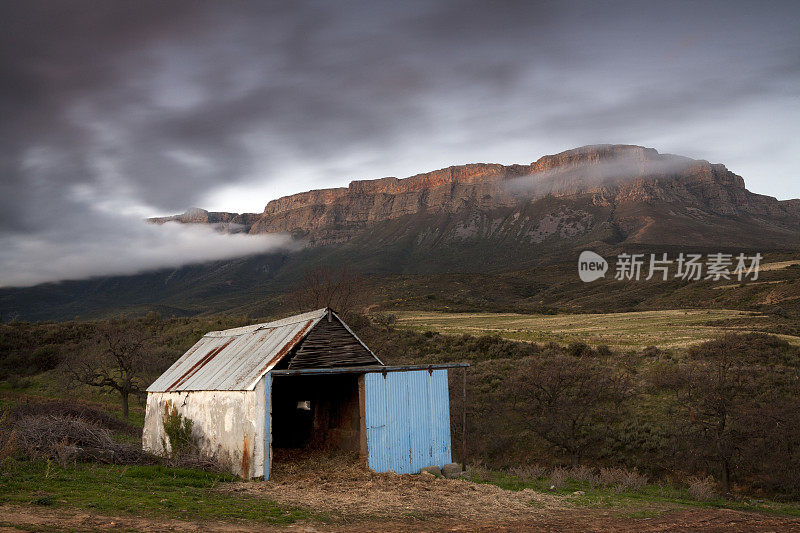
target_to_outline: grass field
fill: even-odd
[[[289,524],[301,519],[312,517],[318,520],[325,519],[322,515],[294,507],[282,507],[272,501],[224,494],[216,489],[219,484],[234,480],[233,476],[190,469],[167,468],[160,466],[119,466],[87,463],[61,467],[51,461],[15,461],[7,458],[0,470],[0,504],[47,506],[87,509],[105,513],[119,513],[161,518],[186,518],[210,520],[229,520],[233,519],[256,520],[269,524]]]
[[[597,314],[534,315],[494,313],[452,313],[401,311],[396,312],[398,326],[419,331],[436,331],[443,334],[497,334],[508,339],[537,342],[553,342],[564,344],[579,341],[594,345],[604,344],[611,347],[640,349],[650,345],[662,348],[680,348],[705,341],[733,328],[720,323],[725,320],[747,318],[752,320],[754,324],[767,317],[749,311],[724,310],[671,310]],[[800,338],[786,336],[787,340],[800,344]],[[736,327],[736,331],[747,331],[746,327]]]

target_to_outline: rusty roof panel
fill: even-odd
[[[291,338],[288,342],[284,342],[283,345],[277,353],[268,357],[266,364],[255,374],[259,377],[256,380],[260,379],[260,375],[272,368],[296,346],[305,335],[309,332],[311,328],[316,322],[313,320],[309,320],[298,329],[294,327],[293,331],[296,330]],[[251,385],[255,386],[255,382]]]
[[[188,389],[188,384],[196,374],[200,373],[202,374],[205,367],[209,363],[221,352],[235,340],[232,337],[222,344],[202,354],[202,356],[184,372],[167,388],[167,391],[173,391],[185,385]],[[198,358],[196,356],[193,360]]]
[[[277,327],[274,332],[260,344],[254,345],[252,350],[242,358],[236,372],[229,372],[223,376],[220,386],[226,390],[248,390],[249,381],[255,377],[256,382],[266,371],[259,373],[259,368],[263,365],[263,361],[279,351],[291,338],[300,323]]]
[[[159,378],[152,386],[158,384],[161,390],[163,390],[174,382],[181,374],[198,360],[200,356],[196,356],[197,352],[206,353],[209,348],[206,346],[214,340],[204,337],[194,345]]]
[[[215,339],[217,346],[205,357],[205,361],[200,369],[189,376],[183,384],[182,390],[216,390],[210,378],[217,373],[221,366],[224,366],[231,354],[235,353],[240,345],[249,339],[249,335],[240,335],[238,336],[225,338],[223,337]]]
[[[247,361],[250,356],[252,351],[266,339],[271,337],[276,328],[266,328],[268,329],[256,330],[251,334],[242,336],[246,341],[230,347],[230,352],[225,361],[215,367],[216,372],[209,371],[208,378],[208,383],[216,389],[226,390],[223,384],[227,375],[231,373],[237,373],[235,369],[239,369]]]
[[[289,353],[326,314],[328,309],[319,310],[272,322],[207,333],[148,388],[148,392],[186,391],[193,390],[252,390],[261,378]]]

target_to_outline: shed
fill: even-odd
[[[325,448],[358,452],[370,469],[379,472],[415,473],[427,466],[451,463],[451,447],[448,369],[467,364],[386,366],[349,328],[333,310],[325,308],[276,321],[207,333],[148,388],[142,448],[160,455],[171,451],[164,429],[165,415],[174,410],[193,422],[193,438],[203,452],[217,458],[234,473],[244,478],[269,477],[274,448]]]

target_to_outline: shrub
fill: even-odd
[[[139,447],[134,445],[115,441],[107,429],[83,420],[51,415],[24,416],[15,421],[9,439],[13,438],[16,450],[31,459],[56,459],[61,465],[78,460],[86,460],[117,464],[139,464],[152,461],[144,455]]]
[[[476,479],[480,481],[486,481],[490,479],[491,475],[491,471],[487,468],[481,464],[475,464],[473,465],[467,465],[466,468],[467,474],[472,478]]]
[[[572,342],[568,347],[568,352],[570,356],[576,357],[580,357],[591,354],[591,349],[587,343],[577,341],[579,342]]]
[[[663,354],[662,350],[655,346],[648,346],[642,350],[642,356],[646,358],[657,359]]]
[[[578,465],[580,466],[575,466],[570,470],[569,475],[571,478],[577,481],[589,484],[590,486],[594,486],[598,483],[598,479],[593,469],[585,465]]]
[[[217,472],[229,470],[226,466],[212,458],[202,455],[193,447],[187,450],[181,448],[181,455],[173,455],[168,458],[160,458],[142,451],[139,443],[119,442],[109,429],[84,419],[50,414],[23,415],[15,418],[5,417],[0,425],[0,461],[10,457],[18,457],[35,460],[54,460],[62,466],[78,461],[133,465],[162,464],[169,467],[202,469]],[[181,432],[187,427],[184,419],[181,424]]]
[[[35,349],[32,354],[31,359],[31,364],[34,370],[38,372],[50,370],[56,368],[61,361],[61,353],[58,346],[51,344],[46,344]]]
[[[24,378],[16,374],[8,374],[7,381],[11,389],[25,389],[31,386],[32,383],[30,379]]]
[[[31,400],[25,399],[16,406],[9,409],[7,417],[14,422],[27,417],[48,415],[63,418],[83,421],[103,428],[112,432],[118,432],[133,436],[139,436],[139,429],[127,422],[120,420],[102,409],[91,404],[73,400]]]
[[[551,489],[558,490],[562,489],[565,485],[568,477],[568,473],[566,469],[560,467],[556,467],[551,471],[550,479]]]
[[[712,499],[716,494],[713,479],[709,477],[693,477],[688,480],[688,493],[693,500],[704,501]]]
[[[611,349],[610,349],[608,345],[603,344],[596,346],[596,352],[599,357],[608,357],[612,355]]]
[[[596,454],[608,437],[614,424],[624,414],[623,406],[631,396],[631,381],[625,373],[605,367],[598,360],[557,355],[550,357],[543,356],[526,358],[515,366],[501,391],[499,401],[514,406],[505,417],[518,428],[525,428],[552,445],[554,449],[564,450],[574,461]]]
[[[538,465],[531,465],[527,466],[517,467],[510,470],[510,473],[524,483],[535,481],[546,476],[547,470],[544,466]]]
[[[611,487],[620,483],[624,480],[625,474],[625,470],[618,468],[601,468],[599,472],[598,481],[601,486]]]
[[[620,488],[624,490],[639,490],[647,486],[648,478],[634,469],[630,471],[626,471],[619,485]]]
[[[599,483],[604,486],[609,487],[613,487],[619,492],[627,490],[639,490],[646,486],[648,480],[647,476],[640,473],[636,470],[627,470],[620,468],[600,468]]]

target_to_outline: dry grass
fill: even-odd
[[[791,266],[800,265],[800,260],[788,260],[790,261],[785,261],[766,263],[760,265],[759,270],[761,272],[780,270],[784,269]]]
[[[450,518],[473,521],[503,520],[512,517],[518,519],[530,513],[541,512],[542,508],[565,508],[565,504],[556,497],[535,492],[529,489],[516,492],[487,484],[477,484],[463,480],[432,479],[428,476],[388,474],[380,474],[369,471],[355,456],[323,454],[294,454],[290,456],[275,454],[271,479],[267,482],[243,482],[224,485],[220,490],[259,496],[273,500],[282,505],[306,507],[346,519],[377,517],[389,519],[422,518]]]
[[[34,398],[22,397],[14,407],[8,409],[5,415],[6,420],[13,421],[36,416],[52,416],[65,419],[79,420],[105,429],[112,432],[133,436],[139,436],[140,430],[128,422],[118,419],[99,406],[73,399],[68,401],[51,399]]]
[[[125,433],[115,433],[97,421],[97,417],[82,418],[69,411],[67,415],[39,414],[19,414],[3,419],[0,425],[0,460],[15,456],[31,459],[55,460],[61,467],[78,462],[92,462],[122,465],[148,465],[157,464],[177,468],[192,468],[224,473],[228,469],[213,458],[205,456],[194,445],[184,453],[166,458],[158,457],[142,451],[139,439],[129,439],[127,434],[128,424],[121,426]]]
[[[524,483],[529,483],[545,477],[547,476],[548,471],[547,467],[540,465],[531,465],[527,466],[517,467],[511,469],[509,473],[517,478]]]
[[[638,490],[647,485],[647,477],[635,470],[628,470],[620,468],[601,468],[599,472],[598,483],[607,487],[614,487],[617,491],[634,490]]]
[[[598,483],[598,478],[594,469],[585,465],[581,465],[577,466],[573,466],[569,472],[569,477],[577,481],[589,484],[591,486],[596,486]]]
[[[715,497],[716,495],[713,479],[709,478],[694,477],[689,479],[688,484],[688,491],[691,498],[698,501],[706,501]]]
[[[745,311],[718,309],[705,310],[697,309],[618,313],[565,315],[528,315],[508,313],[451,313],[403,311],[396,312],[397,326],[418,331],[437,331],[444,334],[496,334],[508,339],[537,342],[553,342],[564,344],[579,341],[594,345],[607,345],[614,348],[641,349],[651,345],[660,348],[682,348],[709,340],[725,332],[729,332],[731,328],[712,325],[716,321],[746,317],[752,321],[760,321],[760,316]]]
[[[550,477],[550,486],[551,490],[559,490],[563,488],[566,484],[569,474],[567,470],[563,468],[557,467],[552,470]]]

